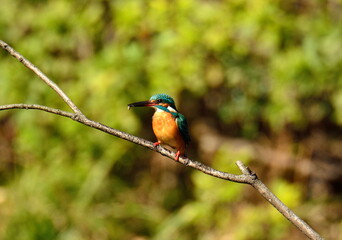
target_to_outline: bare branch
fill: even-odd
[[[56,83],[55,83],[50,79],[34,65],[11,47],[6,43],[4,41],[0,40],[0,47],[1,47],[14,57],[26,67],[32,71],[40,78],[58,94],[68,105],[74,112],[80,115],[84,115],[83,114],[79,109],[63,91],[58,87]]]
[[[35,109],[44,111],[62,116],[72,118],[76,115],[74,113],[66,112],[59,109],[50,108],[46,106],[34,104],[10,104],[8,105],[4,105],[0,106],[0,112],[1,110],[20,109],[27,109],[25,110],[31,109]]]
[[[57,109],[52,108],[45,106],[33,104],[12,104],[0,106],[0,110],[21,109],[31,109],[40,110],[51,113],[70,118],[75,121],[79,122],[85,125],[90,127],[95,128],[104,132],[112,135],[148,148],[161,154],[174,160],[175,160],[175,153],[161,146],[155,147],[152,142],[146,140],[121,131],[117,130],[105,125],[95,121],[89,119],[84,116],[79,116],[78,114],[67,112]],[[201,163],[188,158],[180,157],[179,162],[187,166],[194,168],[214,177],[220,178],[231,181],[241,183],[247,183],[252,184],[253,178],[248,174],[236,175],[220,171],[219,171]]]
[[[299,217],[289,208],[278,198],[273,194],[261,180],[257,179],[251,184],[268,202],[269,202],[285,217],[299,229],[309,238],[312,239],[322,240],[323,238],[316,232],[304,221]]]
[[[180,157],[178,162],[175,159],[175,153],[159,145],[155,147],[152,142],[115,129],[95,121],[88,119],[65,94],[59,87],[48,78],[44,74],[21,55],[15,51],[7,44],[0,40],[0,46],[34,72],[60,95],[66,103],[70,106],[74,113],[67,112],[45,106],[33,104],[13,104],[0,106],[0,110],[23,109],[35,109],[55,114],[66,117],[90,127],[100,130],[104,132],[153,150],[186,166],[193,168],[211,176],[234,182],[248,184],[252,186],[270,203],[282,214],[310,239],[317,240],[321,240],[324,239],[305,222],[275,196],[257,176],[254,172],[244,165],[241,161],[237,161],[236,163],[242,173],[241,175],[237,175],[224,172],[217,170],[197,161],[192,160],[188,158]]]

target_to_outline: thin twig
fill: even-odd
[[[41,105],[33,104],[11,104],[7,105],[4,105],[0,106],[0,112],[1,110],[18,109],[27,109],[25,110],[31,109],[35,109],[40,110],[51,113],[66,117],[73,118],[74,118],[75,114],[73,113],[63,111],[59,109],[56,109]]]
[[[64,92],[60,89],[56,83],[55,83],[50,79],[33,64],[16,51],[10,46],[6,43],[4,41],[0,40],[0,46],[5,50],[11,55],[14,57],[26,67],[32,71],[40,78],[58,94],[67,104],[74,112],[80,115],[84,115],[83,114],[79,109]]]
[[[0,106],[0,110],[23,109],[35,109],[63,116],[88,126],[137,144],[148,148],[176,161],[175,159],[175,155],[176,154],[161,146],[155,147],[152,142],[115,129],[95,121],[91,120],[86,117],[57,85],[48,78],[37,68],[7,44],[0,40],[0,46],[21,62],[35,73],[46,83],[56,91],[71,108],[75,112],[73,113],[67,112],[45,106],[33,104],[13,104]],[[178,162],[186,166],[191,167],[211,176],[234,182],[249,184],[252,186],[269,202],[282,214],[310,239],[316,240],[320,240],[324,239],[275,196],[257,176],[257,175],[240,161],[235,162],[243,174],[239,175],[235,175],[217,170],[197,161],[192,160],[188,158],[180,157]]]

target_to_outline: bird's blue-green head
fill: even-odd
[[[149,100],[145,101],[128,104],[128,108],[133,107],[152,107],[157,108],[162,110],[166,110],[173,111],[171,110],[177,111],[173,98],[166,94],[155,94],[157,95],[153,95]]]

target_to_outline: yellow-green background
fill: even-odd
[[[157,93],[168,93],[174,97],[178,108],[188,119],[193,140],[187,153],[190,157],[224,171],[239,173],[234,161],[240,160],[249,165],[279,198],[327,239],[341,239],[342,138],[342,2],[338,0],[319,1],[223,0],[116,0],[54,0],[1,0],[0,15],[0,38],[15,48],[58,84],[89,118],[130,133],[154,141],[150,124],[153,111],[149,109],[127,109],[127,103],[144,100]],[[12,110],[0,113],[0,238],[6,240],[57,239],[61,240],[96,239],[170,240],[177,239],[224,240],[305,239],[303,235],[275,210],[250,187],[213,178],[183,166],[144,148],[55,115],[37,111]],[[36,76],[1,49],[0,54],[0,104],[21,103],[34,103],[69,110],[60,98]]]

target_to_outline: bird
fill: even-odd
[[[175,160],[178,161],[180,156],[185,156],[186,145],[187,146],[191,140],[189,133],[187,121],[184,115],[181,114],[176,108],[175,103],[172,97],[166,94],[157,94],[152,96],[149,100],[145,101],[135,102],[127,105],[129,110],[132,107],[151,107],[155,109],[155,112],[152,118],[152,128],[157,140],[154,144],[155,147],[160,144],[165,144],[177,150],[175,157]]]

